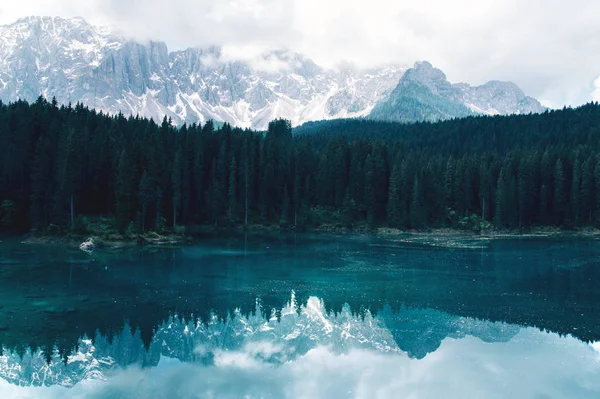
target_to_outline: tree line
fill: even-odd
[[[22,101],[0,105],[0,229],[9,232],[81,229],[82,218],[97,215],[109,216],[118,230],[139,232],[189,225],[275,224],[300,228],[323,224],[385,226],[403,229],[450,226],[477,230],[492,227],[522,228],[549,225],[571,227],[600,224],[600,107],[596,102],[574,109],[567,108],[538,115],[471,117],[436,123],[401,124],[360,120],[343,120],[308,124],[293,131],[289,121],[279,119],[270,123],[266,133],[224,125],[217,128],[213,122],[175,127],[165,118],[160,124],[145,118],[106,115],[79,104],[65,107],[41,97],[33,104]]]

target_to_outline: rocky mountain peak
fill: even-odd
[[[466,83],[453,84],[448,81],[446,75],[427,61],[415,63],[414,68],[408,69],[388,98],[384,99],[377,104],[370,116],[376,119],[396,120],[404,122],[435,121],[478,114],[494,115],[499,114],[522,114],[543,112],[545,109],[535,98],[527,97],[515,83],[492,80],[480,86],[472,86]]]
[[[210,119],[227,122],[237,126],[264,129],[273,118],[287,118],[295,126],[308,121],[339,118],[367,117],[379,103],[395,95],[405,97],[407,92],[420,92],[420,101],[438,102],[439,98],[459,104],[468,111],[458,113],[461,117],[470,113],[511,113],[538,112],[544,108],[534,99],[527,97],[513,84],[493,81],[479,87],[449,84],[444,73],[424,60],[408,70],[397,64],[364,70],[348,63],[333,69],[323,68],[304,56],[287,50],[272,50],[250,60],[239,60],[219,47],[193,48],[181,51],[170,51],[164,42],[154,41],[139,43],[119,36],[110,28],[93,26],[81,18],[27,17],[9,25],[0,26],[0,100],[7,102],[22,99],[33,101],[41,94],[47,98],[55,97],[62,104],[79,102],[105,112],[139,115],[161,121],[165,115],[177,123],[202,123]],[[428,118],[417,113],[407,120],[435,120],[437,114],[427,111]],[[441,113],[443,118],[457,116],[453,106]]]
[[[140,43],[117,36],[111,29],[91,25],[81,18],[68,19],[45,17],[28,17],[0,28],[0,100],[6,102],[21,99],[33,101],[41,94],[48,98],[55,96],[60,103],[81,103],[106,112],[139,115],[159,120],[168,115],[176,123],[203,122],[210,119],[228,122],[234,125],[262,129],[274,118],[286,118],[296,125],[312,120],[366,116],[383,94],[390,91],[398,82],[404,70],[401,66],[355,71],[349,76],[319,66],[302,55],[286,50],[273,50],[253,60],[237,60],[219,47],[197,48],[171,52],[165,43],[158,41]]]

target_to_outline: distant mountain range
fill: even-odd
[[[520,88],[511,82],[491,81],[481,86],[473,87],[465,83],[451,84],[441,70],[435,68],[428,62],[419,62],[405,73],[396,87],[387,97],[381,99],[370,114],[370,118],[375,119],[405,122],[424,121],[435,121],[480,114],[490,115],[507,114],[524,114],[544,112],[545,108],[536,99],[526,96]]]
[[[0,100],[7,102],[22,99],[33,101],[41,94],[47,98],[56,97],[61,104],[80,102],[90,107],[116,114],[139,115],[160,120],[165,116],[172,118],[174,123],[204,122],[210,119],[231,123],[236,126],[263,129],[275,118],[287,118],[295,126],[315,120],[362,117],[410,122],[426,120],[431,121],[475,114],[502,114],[540,112],[544,110],[537,100],[527,97],[515,84],[493,81],[477,88],[464,84],[450,84],[443,73],[426,62],[418,63],[411,70],[398,64],[365,70],[349,66],[332,69],[323,68],[301,55],[286,51],[270,51],[254,62],[232,60],[224,56],[221,47],[194,48],[170,53],[164,42],[139,43],[119,36],[110,28],[94,26],[79,18],[68,19],[44,17],[27,17],[0,28]]]

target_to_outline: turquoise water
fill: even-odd
[[[63,247],[23,244],[11,239],[0,244],[0,393],[2,397],[328,397],[600,397],[600,241],[585,239],[518,239],[483,241],[471,239],[424,239],[407,236],[394,240],[369,237],[291,236],[275,238],[243,237],[205,238],[178,248],[142,248],[88,253]]]

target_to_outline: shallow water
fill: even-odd
[[[405,240],[397,241],[366,237],[288,236],[280,239],[251,237],[206,238],[180,248],[144,248],[88,253],[54,246],[26,245],[11,239],[0,244],[0,397],[9,397],[366,397],[600,397],[600,329],[600,242],[586,239],[518,239],[472,242]]]

